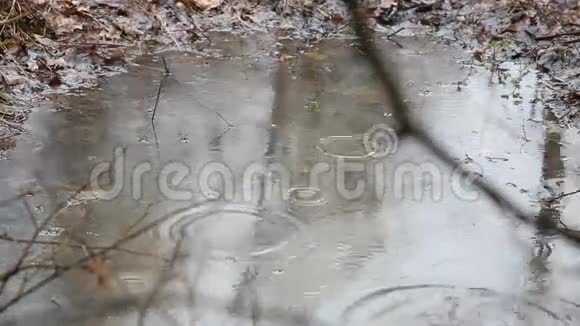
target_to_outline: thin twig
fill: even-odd
[[[172,32],[167,28],[167,24],[166,23],[159,15],[155,15],[155,16],[159,21],[162,27],[166,32],[169,36],[174,42],[180,51],[184,51],[182,47],[174,36]]]
[[[522,153],[523,148],[527,143],[531,141],[531,140],[527,138],[527,134],[525,128],[525,123],[526,119],[525,118],[522,122],[523,141],[523,142],[520,148],[520,153]]]
[[[218,111],[207,106],[202,103],[194,97],[191,97],[192,100],[202,107],[208,110],[213,112],[224,122],[229,126],[227,127],[235,127],[235,125],[233,124],[228,120],[221,114]]]
[[[548,14],[551,15],[562,28],[566,33],[571,33],[567,28],[566,24],[563,24],[561,20],[558,16],[553,13],[554,10],[552,6],[552,3],[547,3],[546,6],[548,6],[553,10],[548,10]],[[530,2],[534,5],[536,10],[541,11],[540,5],[538,4],[534,1]],[[573,41],[572,43],[571,43],[576,50],[576,51],[580,56],[580,50]]]
[[[35,230],[38,229],[39,226],[32,209],[29,204],[28,201],[24,200],[23,201],[24,205],[26,210],[27,210],[27,214],[30,220],[31,220],[31,224],[34,226]]]
[[[25,193],[19,194],[15,196],[8,199],[0,200],[0,207],[10,204],[23,198],[27,196],[32,194],[32,192],[27,192]]]
[[[128,47],[132,45],[130,44],[117,43],[97,42],[82,42],[78,43],[66,43],[58,44],[64,47]]]
[[[159,81],[159,84],[156,96],[155,104],[153,109],[153,113],[151,118],[151,122],[153,123],[155,118],[156,113],[163,85],[165,81],[170,74],[167,64],[164,57],[162,57],[162,59],[164,66],[164,74],[163,78]]]
[[[95,252],[94,253],[79,259],[68,265],[62,266],[58,266],[50,275],[39,281],[33,286],[22,292],[22,294],[14,297],[1,305],[0,306],[0,315],[9,308],[28,296],[57,279],[65,273],[76,268],[82,267],[85,264],[96,257],[104,257],[109,253],[122,245],[131,241],[152,229],[157,227],[162,223],[168,220],[175,214],[179,214],[179,210],[178,212],[173,212],[157,219],[137,230],[119,239],[109,246]],[[190,207],[183,210],[191,209],[193,207]]]
[[[0,123],[7,125],[7,126],[17,130],[21,132],[25,132],[27,130],[21,126],[17,124],[6,120],[2,118],[0,118]]]
[[[136,227],[138,225],[149,216],[151,208],[154,205],[150,203],[149,203],[145,209],[144,213],[128,227],[122,234],[122,236],[125,236],[131,233]]]
[[[60,207],[47,217],[44,220],[35,230],[31,238],[30,242],[26,244],[19,257],[13,266],[0,276],[0,295],[2,294],[7,284],[11,278],[20,272],[20,268],[28,257],[32,247],[34,241],[36,241],[41,231],[47,227],[50,222],[64,210],[67,206],[67,200]],[[74,198],[82,191],[89,185],[85,185],[72,195],[69,200]],[[0,312],[2,312],[1,308]]]
[[[4,21],[0,22],[0,25],[4,25],[9,24],[27,16],[32,12],[29,11],[24,13],[23,13],[11,18],[5,19]]]
[[[397,30],[393,32],[388,35],[387,34],[387,38],[390,38],[396,35],[400,32],[404,30],[405,28],[406,27],[402,27]]]
[[[391,97],[393,103],[392,108],[394,116],[399,125],[397,134],[401,137],[408,136],[416,138],[422,145],[428,149],[439,159],[448,166],[452,167],[463,177],[468,177],[472,173],[455,161],[451,155],[428,133],[413,122],[408,115],[409,110],[407,105],[402,99],[402,94],[391,73],[382,62],[381,57],[371,42],[371,36],[366,23],[366,18],[359,9],[357,0],[343,0],[347,3],[352,19],[352,24],[357,35],[361,46],[361,50],[365,53],[372,68],[375,71],[383,85],[385,93]],[[474,178],[471,183],[480,190],[497,205],[509,211],[518,219],[537,228],[541,228],[536,219],[525,212],[511,201],[507,199],[508,197],[492,185],[481,178]],[[549,226],[557,231],[568,239],[576,242],[580,242],[580,238],[569,232],[564,232],[561,228],[556,225]]]
[[[170,75],[170,71],[168,67],[167,63],[164,56],[163,58],[162,56],[162,61],[164,65],[164,69],[166,76],[169,76]]]
[[[59,246],[65,246],[71,248],[76,248],[80,249],[85,248],[93,251],[107,249],[109,246],[96,246],[84,244],[80,244],[68,243],[56,241],[40,240],[32,241],[28,239],[13,238],[5,234],[0,234],[0,240],[11,242],[27,244],[31,242],[34,244],[42,245]],[[159,256],[152,253],[143,252],[136,250],[120,247],[118,248],[114,248],[114,252],[115,251],[126,253],[138,256],[148,257],[155,258],[163,258]]]
[[[564,44],[568,44],[566,45],[571,44],[580,43],[580,38],[577,38],[577,39],[561,42]]]
[[[149,310],[155,301],[156,298],[159,294],[163,286],[169,279],[169,275],[177,260],[179,256],[185,235],[182,233],[175,246],[169,262],[167,268],[162,270],[156,283],[151,294],[147,298],[145,304],[141,307],[139,315],[138,326],[144,326],[146,317]]]
[[[580,31],[571,32],[557,33],[552,35],[536,36],[527,30],[526,33],[536,40],[537,41],[541,41],[550,40],[561,37],[568,36],[575,36],[580,35]]]
[[[561,195],[553,197],[546,201],[548,203],[552,203],[563,198],[580,193],[580,189],[574,191],[566,193],[562,193]]]

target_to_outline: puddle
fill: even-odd
[[[481,288],[456,288],[452,286],[432,285],[423,285],[405,286],[375,290],[356,301],[345,309],[342,316],[345,325],[353,325],[363,323],[371,325],[382,325],[386,322],[399,322],[408,325],[456,324],[463,325],[497,325],[499,320],[510,323],[532,325],[572,325],[573,321],[564,311],[576,308],[566,302],[560,302],[559,307],[547,308],[524,298],[498,293],[492,290]],[[555,312],[554,308],[564,312]]]
[[[70,201],[71,213],[56,221],[46,235],[57,242],[70,232],[93,246],[108,246],[133,227],[163,218],[107,261],[107,274],[115,288],[100,289],[94,275],[81,270],[71,273],[0,318],[0,325],[72,324],[93,314],[92,323],[107,326],[137,323],[133,302],[120,303],[110,314],[99,314],[100,303],[144,292],[160,279],[169,278],[159,294],[176,296],[153,310],[145,325],[212,325],[219,324],[302,325],[317,319],[373,324],[542,325],[576,325],[580,311],[568,302],[580,302],[576,247],[513,222],[492,203],[479,195],[413,139],[397,139],[391,131],[392,115],[376,78],[349,40],[329,40],[311,46],[284,39],[278,44],[268,36],[216,38],[216,57],[171,53],[163,54],[172,74],[163,81],[160,97],[156,99],[163,70],[159,58],[143,57],[125,74],[103,81],[101,89],[85,90],[78,96],[59,96],[35,109],[27,123],[31,132],[4,144],[7,157],[0,160],[1,198],[9,198],[27,183],[39,183],[40,193],[27,197],[40,215],[49,213],[54,204],[85,184],[96,167],[111,162],[98,179],[109,187],[92,187]],[[535,84],[542,81],[536,71],[529,71],[517,84],[490,82],[490,73],[460,51],[421,39],[401,38],[402,48],[381,42],[383,49],[392,53],[412,114],[460,160],[507,193],[516,203],[551,219],[560,218],[573,227],[577,203],[572,195],[545,207],[537,199],[580,187],[577,132],[560,129],[536,102]],[[2,229],[24,238],[32,232],[23,204],[2,205]],[[14,260],[15,244],[0,244],[0,266],[7,266]],[[85,255],[80,249],[62,253],[66,260]],[[521,67],[517,64],[504,64],[514,77]],[[282,60],[266,55],[277,52],[289,54]],[[167,263],[173,256],[175,268],[168,272]],[[150,117],[157,101],[154,123]]]
[[[208,203],[172,214],[161,226],[161,236],[177,242],[182,238],[212,238],[211,232],[217,233],[213,237],[233,237],[237,231],[234,226],[252,224],[254,245],[248,256],[255,258],[272,253],[283,248],[291,236],[301,228],[302,223],[295,217],[289,214],[251,206],[229,203]],[[212,251],[211,239],[200,245],[200,250]],[[221,255],[229,255],[233,259],[237,259],[234,252],[221,251],[218,244],[218,249]],[[222,230],[222,228],[232,228],[233,234],[228,235],[228,231]]]

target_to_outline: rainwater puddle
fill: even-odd
[[[47,231],[51,241],[66,241],[69,233],[93,247],[103,248],[145,225],[150,226],[103,262],[105,274],[72,271],[0,318],[0,325],[86,325],[90,316],[92,325],[135,325],[138,309],[131,295],[141,296],[160,283],[159,297],[144,325],[302,325],[331,320],[329,325],[364,324],[449,325],[575,325],[580,314],[573,302],[580,302],[578,248],[555,237],[546,238],[508,218],[505,213],[466,184],[413,138],[398,139],[388,127],[395,122],[376,78],[350,40],[330,40],[308,45],[293,40],[273,40],[271,36],[233,37],[217,33],[214,57],[177,53],[163,53],[172,75],[165,78],[159,57],[142,57],[125,74],[110,78],[81,97],[59,96],[35,109],[27,123],[30,133],[17,139],[0,162],[1,195],[7,199],[32,180],[39,184],[40,193],[27,198],[47,214],[57,201],[85,185],[96,167],[109,162],[109,171],[96,179],[114,185],[92,186],[70,201],[70,212]],[[574,226],[577,204],[573,196],[563,197],[548,208],[539,204],[540,197],[578,189],[577,132],[563,129],[539,106],[535,86],[542,77],[533,69],[523,74],[518,88],[489,79],[491,73],[460,50],[416,38],[401,38],[402,49],[387,43],[379,44],[395,63],[411,114],[457,158],[501,189],[519,205],[544,216],[559,217]],[[23,204],[1,206],[1,227],[24,238],[32,232]],[[1,243],[0,266],[8,266],[16,257],[16,245]],[[62,254],[64,260],[87,256],[84,251],[71,249]],[[515,77],[524,69],[516,62],[502,65]],[[537,248],[539,238],[548,241],[549,255]],[[104,274],[110,282],[110,288],[98,287]],[[281,61],[273,53],[288,54]],[[157,101],[155,120],[151,115]]]
[[[272,253],[284,247],[292,235],[300,230],[302,223],[295,217],[286,213],[275,212],[267,209],[231,203],[215,203],[211,202],[172,214],[161,226],[161,236],[177,242],[183,238],[207,237],[212,232],[221,232],[225,234],[216,234],[216,237],[223,236],[228,237],[228,230],[211,230],[216,223],[228,228],[239,223],[243,225],[252,224],[254,243],[254,247],[249,254],[252,257],[258,257]],[[211,245],[201,250],[212,250]],[[235,234],[237,230],[233,226],[231,232]],[[222,256],[229,253],[221,251]]]
[[[373,325],[382,325],[386,322],[396,322],[408,325],[431,325],[435,324],[448,325],[516,325],[520,324],[531,325],[571,325],[575,322],[567,312],[576,308],[572,305],[561,301],[557,306],[550,308],[541,305],[527,299],[482,288],[456,288],[452,286],[421,284],[417,285],[381,289],[373,291],[359,299],[345,309],[342,316],[345,325],[356,325],[362,323]]]

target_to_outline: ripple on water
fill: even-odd
[[[562,300],[556,305],[557,311],[534,302],[530,299],[482,288],[466,288],[444,285],[421,284],[377,289],[356,300],[345,308],[341,316],[346,325],[364,324],[369,325],[406,325],[410,326],[445,325],[463,325],[467,326],[492,325],[527,325],[531,326],[558,325],[575,325],[578,321],[566,313],[561,312],[564,305],[571,309],[576,308]]]
[[[353,135],[351,136],[331,136],[320,139],[320,142],[317,148],[322,154],[335,158],[354,159],[361,159],[372,158],[375,153],[373,152],[369,152],[365,149],[362,135]]]
[[[292,188],[288,191],[290,203],[293,205],[304,206],[313,206],[326,204],[327,202],[321,190],[317,188],[303,186],[305,187],[298,187]]]
[[[138,294],[143,293],[149,288],[147,285],[148,283],[145,277],[144,277],[138,273],[123,273],[118,277],[123,283],[130,294]]]
[[[184,236],[192,236],[192,230],[202,222],[217,217],[222,218],[231,214],[232,218],[241,219],[246,218],[250,221],[254,221],[254,241],[251,256],[255,257],[262,256],[277,251],[285,246],[292,235],[301,229],[301,223],[293,216],[284,212],[277,212],[269,209],[242,204],[227,203],[219,202],[209,202],[204,204],[184,209],[174,213],[162,224],[160,228],[161,236],[176,241]]]
[[[334,267],[341,272],[351,276],[355,276],[357,271],[364,267],[366,265],[378,254],[384,253],[384,248],[382,243],[370,243],[362,250],[356,250],[353,245],[347,242],[338,242],[336,247],[337,255],[334,261]]]

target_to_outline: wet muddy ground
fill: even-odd
[[[577,247],[556,237],[541,238],[534,229],[517,223],[411,139],[397,141],[387,130],[394,121],[374,75],[349,39],[328,40],[308,46],[292,40],[276,41],[265,35],[243,38],[220,34],[215,36],[218,57],[166,53],[163,57],[171,74],[165,77],[161,57],[143,57],[126,74],[105,80],[98,89],[57,97],[36,107],[28,121],[30,133],[17,139],[0,163],[1,193],[6,199],[32,180],[41,180],[43,192],[28,198],[38,216],[49,213],[57,202],[84,184],[100,162],[115,160],[113,187],[83,191],[41,236],[48,241],[61,241],[71,233],[94,246],[105,246],[122,236],[150,208],[146,220],[165,219],[127,245],[131,252],[116,252],[106,264],[106,280],[85,271],[72,271],[4,313],[2,325],[136,325],[140,316],[134,302],[120,299],[154,290],[161,301],[150,304],[144,325],[353,325],[357,324],[454,325],[577,325],[580,318]],[[390,53],[415,116],[470,168],[490,180],[528,211],[560,218],[569,226],[576,226],[574,196],[563,198],[549,209],[540,207],[539,200],[553,194],[577,189],[576,131],[561,128],[536,100],[538,73],[530,69],[522,78],[520,89],[490,80],[490,72],[458,50],[425,39],[401,38],[403,49],[382,39],[381,47]],[[25,237],[31,230],[24,207],[17,203],[2,208],[2,228],[13,237]],[[7,241],[0,246],[0,266],[4,269],[15,259],[16,245]],[[378,131],[391,145],[387,154],[368,147],[368,136]],[[83,255],[82,251],[64,250],[57,257],[65,262]],[[516,64],[504,65],[514,75],[523,68]],[[269,55],[278,52],[283,61]]]

